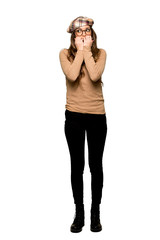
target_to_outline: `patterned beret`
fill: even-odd
[[[72,21],[69,26],[67,30],[68,33],[71,33],[76,29],[80,27],[86,26],[87,25],[92,26],[94,23],[93,19],[81,16],[77,18]]]

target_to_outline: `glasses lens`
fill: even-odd
[[[76,31],[77,35],[81,35],[82,34],[82,30],[81,29],[77,29]]]
[[[86,35],[89,35],[91,31],[92,30],[88,28],[85,30],[78,29],[77,28],[76,33],[78,36],[82,35],[83,31]]]
[[[90,34],[91,31],[88,27],[85,31],[86,34]]]

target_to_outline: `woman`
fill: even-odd
[[[72,21],[67,30],[68,33],[71,33],[71,44],[69,49],[64,49],[60,51],[60,61],[62,69],[66,77],[67,97],[65,116],[65,134],[69,149],[71,162],[71,182],[75,206],[76,208],[75,219],[70,228],[71,232],[80,232],[84,224],[83,183],[84,159],[85,132],[87,137],[88,146],[89,164],[91,175],[92,204],[91,207],[91,231],[98,232],[102,230],[102,226],[100,220],[100,206],[102,194],[103,180],[103,174],[102,159],[105,142],[107,131],[107,125],[103,94],[102,91],[102,85],[101,76],[104,70],[106,59],[106,54],[105,50],[97,48],[96,39],[96,34],[92,27],[94,21],[89,18],[80,16]]]

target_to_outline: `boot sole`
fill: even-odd
[[[97,229],[97,230],[91,228],[90,230],[93,232],[98,232],[102,231],[102,227],[101,229]]]
[[[78,233],[82,231],[82,229],[78,230],[74,230],[70,229],[71,232],[74,233]]]

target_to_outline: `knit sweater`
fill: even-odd
[[[100,55],[96,63],[92,55],[91,49],[85,46],[82,50],[78,50],[74,59],[73,62],[70,62],[67,57],[68,51],[67,49],[62,49],[59,54],[61,66],[64,74],[66,77],[66,86],[67,90],[66,97],[66,109],[70,111],[75,112],[95,114],[105,114],[105,110],[104,101],[101,82],[97,80],[100,79],[105,67],[106,57],[107,55],[105,49],[100,49]],[[83,67],[84,75],[79,81],[77,81],[83,60],[85,64]]]

